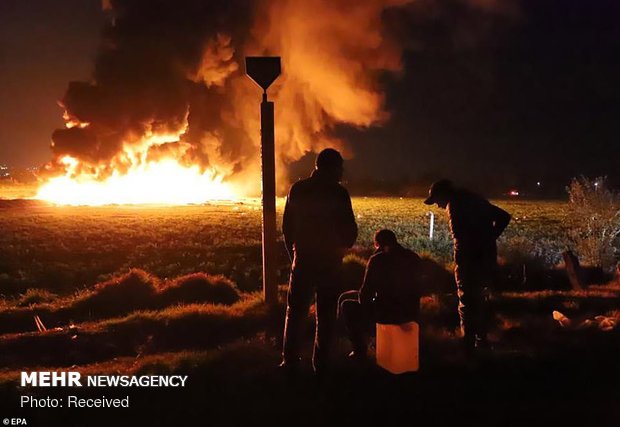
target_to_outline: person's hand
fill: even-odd
[[[286,244],[286,248],[289,259],[289,260],[292,264],[294,257],[294,248],[292,244]]]

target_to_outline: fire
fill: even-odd
[[[184,165],[181,159],[187,147],[174,136],[166,135],[152,135],[140,144],[126,147],[122,153],[114,160],[124,168],[114,168],[109,176],[101,178],[102,170],[98,167],[85,167],[77,158],[67,155],[59,159],[65,170],[64,175],[53,177],[38,189],[36,198],[57,204],[71,205],[148,204],[158,204],[175,205],[204,203],[211,200],[230,200],[238,197],[232,187],[223,180],[223,176],[213,169],[202,169],[196,164]],[[153,160],[148,159],[149,149],[164,144],[170,144],[174,147],[171,153]]]
[[[232,200],[236,196],[230,187],[211,171],[201,172],[198,166],[183,166],[173,159],[165,159],[157,162],[150,162],[143,166],[137,167],[126,174],[115,172],[105,180],[99,181],[89,176],[72,177],[67,175],[51,179],[39,189],[36,198],[58,204],[69,205],[145,204],[190,204],[203,203],[210,200]],[[67,157],[63,160],[69,162],[77,162],[75,158]]]
[[[90,205],[151,203],[162,204],[202,203],[209,200],[256,196],[260,190],[260,92],[245,75],[242,64],[245,56],[270,55],[282,57],[282,74],[270,89],[270,97],[276,104],[276,169],[278,190],[285,191],[289,183],[288,165],[311,153],[331,146],[351,158],[353,150],[339,132],[340,125],[360,129],[383,124],[389,117],[380,78],[386,73],[398,73],[402,68],[402,47],[388,27],[396,9],[408,6],[410,0],[278,0],[247,2],[218,2],[161,0],[154,9],[148,1],[104,1],[104,8],[110,15],[92,75],[88,81],[71,81],[59,104],[64,110],[65,127],[52,132],[52,161],[45,166],[48,180],[39,190],[38,198],[61,204]]]
[[[78,120],[74,118],[70,117],[70,116],[66,110],[63,115],[63,119],[65,120],[65,126],[68,130],[69,129],[76,127],[83,129],[88,127],[91,124],[87,122],[81,122]]]

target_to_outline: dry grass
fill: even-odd
[[[189,303],[205,301],[221,304],[230,305],[238,301],[240,296],[235,284],[225,277],[221,275],[215,276],[211,276],[204,273],[195,273],[183,276],[170,281],[165,281],[158,291],[160,304],[181,303]]]
[[[154,310],[185,303],[204,303],[232,305],[242,297],[233,282],[221,276],[213,276],[201,273],[184,276],[175,279],[162,281],[156,277],[138,269],[132,269],[127,273],[96,285],[91,289],[81,291],[72,296],[55,298],[50,294],[40,291],[33,291],[13,301],[13,305],[7,302],[0,312],[0,333],[15,332],[36,330],[32,316],[39,315],[48,328],[63,327],[71,322],[89,321],[127,314],[137,310]],[[33,301],[25,308],[24,301]],[[44,302],[35,302],[45,297]]]
[[[207,304],[178,305],[160,310],[135,311],[127,316],[96,321],[80,323],[69,329],[68,324],[63,328],[51,329],[42,333],[36,332],[0,335],[0,365],[5,366],[20,367],[41,365],[68,366],[102,361],[121,356],[133,356],[185,349],[195,349],[208,348],[246,336],[251,336],[264,329],[270,324],[270,317],[274,315],[274,311],[268,309],[256,294],[250,294],[240,301],[230,306]]]

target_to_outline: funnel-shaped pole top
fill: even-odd
[[[267,88],[277,79],[281,72],[281,61],[280,57],[258,56],[250,56],[246,58],[246,74],[253,80],[266,92]]]

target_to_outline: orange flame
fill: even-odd
[[[276,153],[278,184],[281,191],[287,183],[286,165],[310,152],[317,152],[328,146],[340,149],[347,158],[351,150],[331,132],[339,123],[364,129],[382,123],[389,117],[384,109],[385,97],[379,86],[379,76],[384,71],[395,72],[401,69],[401,47],[384,32],[382,14],[385,9],[406,5],[411,0],[305,0],[263,0],[250,31],[251,37],[241,42],[228,34],[218,33],[203,43],[201,60],[193,67],[183,68],[183,77],[209,91],[225,94],[226,101],[206,113],[197,108],[194,112],[197,118],[204,114],[219,115],[216,119],[223,128],[236,130],[237,142],[226,142],[224,129],[208,128],[192,132],[192,145],[182,139],[187,127],[187,115],[183,128],[172,134],[161,132],[178,126],[179,115],[169,118],[153,117],[153,124],[144,135],[128,135],[120,152],[98,164],[96,160],[84,159],[70,151],[59,151],[55,163],[63,171],[61,176],[52,177],[38,191],[37,198],[60,204],[89,205],[155,203],[160,204],[202,203],[215,199],[231,199],[258,193],[260,180],[260,148],[259,91],[241,71],[240,61],[247,55],[278,55],[282,57],[283,74],[270,89],[269,97],[276,102]],[[95,119],[90,123],[78,119],[67,112],[64,117],[66,127],[93,131],[97,135],[115,131]],[[104,2],[111,9],[112,3]]]
[[[101,178],[104,173],[101,167],[95,166],[89,168],[75,157],[65,156],[59,160],[65,169],[65,174],[52,178],[39,188],[36,198],[57,204],[68,205],[149,204],[162,204],[171,205],[204,203],[210,200],[230,200],[238,197],[231,185],[223,182],[223,176],[213,169],[202,170],[197,164],[184,165],[180,160],[186,147],[180,140],[179,135],[168,135],[156,134],[145,138],[142,143],[125,147],[115,160],[119,164],[129,164],[124,171],[119,168],[113,169],[111,175]],[[174,152],[156,159],[148,159],[149,148],[172,143]]]

